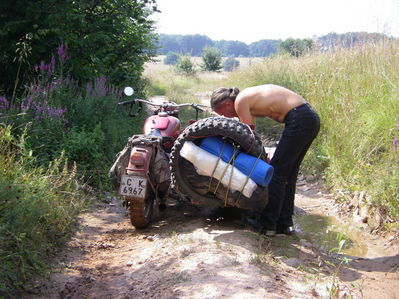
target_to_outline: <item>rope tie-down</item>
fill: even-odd
[[[214,166],[209,180],[208,189],[211,193],[216,194],[220,186],[220,184],[224,179],[225,183],[226,190],[224,193],[223,199],[225,208],[227,205],[229,191],[233,189],[232,187],[232,182],[235,171],[245,175],[245,183],[241,186],[239,190],[235,189],[234,190],[238,191],[239,193],[236,200],[234,202],[233,206],[237,206],[244,191],[256,168],[258,163],[261,158],[262,153],[260,153],[252,165],[250,171],[245,173],[241,172],[240,169],[236,168],[236,158],[240,151],[241,146],[233,144],[233,151],[231,156],[225,165],[221,162],[222,157],[224,153],[226,146],[226,140],[224,139],[216,162]],[[212,183],[215,173],[219,166],[222,168],[222,172],[220,178],[218,176],[218,182],[213,191],[212,188]],[[225,177],[227,170],[228,172],[231,167],[229,178]]]
[[[173,181],[178,189],[180,191],[200,205],[221,206],[233,206],[234,201],[241,208],[249,210],[261,210],[267,202],[268,194],[266,186],[270,172],[263,162],[263,157],[254,165],[260,153],[264,151],[262,144],[255,131],[249,130],[248,126],[235,119],[220,117],[210,117],[199,121],[188,127],[180,134],[171,154],[171,168],[174,174]],[[242,193],[245,200],[238,198],[235,192]],[[180,157],[192,163],[187,165]],[[233,146],[239,146],[239,150]],[[229,162],[230,166],[226,167]],[[234,151],[234,159],[232,157]],[[251,177],[247,177],[251,173]]]
[[[222,173],[221,178],[218,182],[216,187],[214,191],[211,190],[211,185],[214,174],[218,166],[225,148],[226,143],[225,139],[217,161],[210,177],[208,188],[208,190],[212,192],[215,195],[225,174],[229,167],[230,166],[232,166],[232,171],[231,169],[229,180],[224,197],[224,204],[226,208],[227,204],[228,193],[231,187],[231,185],[234,169],[235,159],[236,155],[239,150],[239,146],[234,146],[234,151],[232,156],[229,161],[224,168]]]
[[[258,162],[259,161],[262,154],[262,151],[257,158],[256,162],[254,163],[252,168],[249,174],[247,175],[246,180],[243,186],[243,187],[239,193],[236,200],[233,205],[234,206],[238,207],[238,204],[244,189],[255,169]]]

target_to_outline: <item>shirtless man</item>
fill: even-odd
[[[279,233],[289,235],[294,233],[293,221],[294,203],[296,182],[301,162],[314,139],[317,135],[320,127],[320,119],[316,112],[301,96],[286,88],[276,85],[268,84],[246,88],[241,92],[236,88],[219,88],[214,91],[211,97],[211,107],[216,113],[228,117],[238,117],[241,122],[248,124],[254,130],[256,117],[268,117],[280,123],[285,123],[285,128],[270,163],[274,168],[274,174],[269,187],[269,202],[258,219],[248,218],[247,223],[255,229],[260,231],[269,236],[274,236]]]

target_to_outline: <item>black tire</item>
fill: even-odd
[[[191,199],[192,203],[213,207],[219,207],[228,206],[251,210],[260,210],[264,208],[268,201],[268,192],[267,187],[258,187],[254,192],[250,199],[246,197],[238,192],[231,192],[221,184],[217,190],[216,195],[209,191],[209,184],[211,190],[215,190],[218,184],[218,181],[209,177],[198,175],[193,165],[188,161],[180,156],[180,151],[186,141],[192,141],[197,144],[202,138],[210,136],[223,136],[230,142],[239,146],[242,151],[265,160],[266,156],[262,143],[258,135],[246,125],[234,119],[222,117],[212,117],[200,120],[186,128],[179,136],[175,142],[171,152],[171,158],[170,163],[172,175],[172,181],[176,189]]]
[[[144,199],[146,200],[138,199],[130,199],[129,202],[129,210],[130,218],[131,222],[134,227],[139,229],[147,227],[148,225],[151,221],[153,213],[154,203],[154,198],[148,196]]]

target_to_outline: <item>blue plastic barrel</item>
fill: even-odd
[[[212,137],[207,137],[201,140],[200,145],[200,147],[210,153],[211,153],[216,156],[219,157],[221,152],[222,152],[221,158],[224,162],[229,163],[234,153],[234,148],[229,142],[225,142],[221,136],[210,136]]]
[[[248,176],[255,182],[259,185],[264,187],[269,184],[273,175],[274,169],[271,165],[262,160],[250,155],[240,152],[235,160],[234,166],[238,169],[243,173]],[[252,174],[250,174],[252,170]]]

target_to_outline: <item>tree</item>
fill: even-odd
[[[238,41],[225,40],[222,40],[214,42],[214,47],[218,49],[224,56],[236,56],[234,57],[242,56],[247,57],[249,54],[249,50],[248,45],[242,42]]]
[[[182,58],[181,56],[176,66],[176,68],[178,72],[182,73],[187,76],[190,76],[195,75],[196,71],[195,70],[195,65],[189,56],[183,56]]]
[[[314,41],[311,39],[297,39],[289,38],[284,41],[280,43],[280,48],[283,52],[287,52],[288,53],[292,56],[297,57],[301,56],[310,51],[314,48]]]
[[[210,47],[205,47],[202,53],[202,57],[203,63],[202,67],[204,70],[211,71],[219,71],[223,68],[221,63],[222,59],[220,51],[218,49]]]
[[[158,44],[159,49],[157,53],[166,55],[169,51],[170,52],[186,53],[188,55],[199,56],[201,53],[204,47],[213,45],[213,41],[206,36],[197,34],[195,35],[172,35],[160,34]]]
[[[167,65],[173,65],[177,64],[177,63],[179,59],[179,54],[175,52],[169,52],[166,57],[165,56],[164,63]]]
[[[254,42],[249,45],[249,52],[250,52],[249,56],[252,57],[264,57],[268,56],[277,52],[278,46],[280,42],[279,40],[259,40],[261,41]]]
[[[224,62],[224,70],[228,72],[230,72],[232,71],[240,65],[240,62],[233,57],[228,57]]]
[[[15,0],[2,0],[0,6],[0,73],[2,77],[0,88],[10,94],[10,88],[17,77],[18,69],[21,82],[18,86],[23,86],[32,76],[29,70],[42,61],[49,61],[60,44],[67,45],[69,54],[69,69],[73,76],[83,82],[100,76],[107,76],[110,82],[123,85],[125,81],[137,82],[143,70],[143,65],[155,55],[153,26],[154,22],[148,18],[157,9],[155,0],[117,0],[97,1],[75,0],[37,0],[33,1]],[[27,35],[31,37],[29,41],[30,52],[25,61],[19,65],[14,60],[18,41]]]

